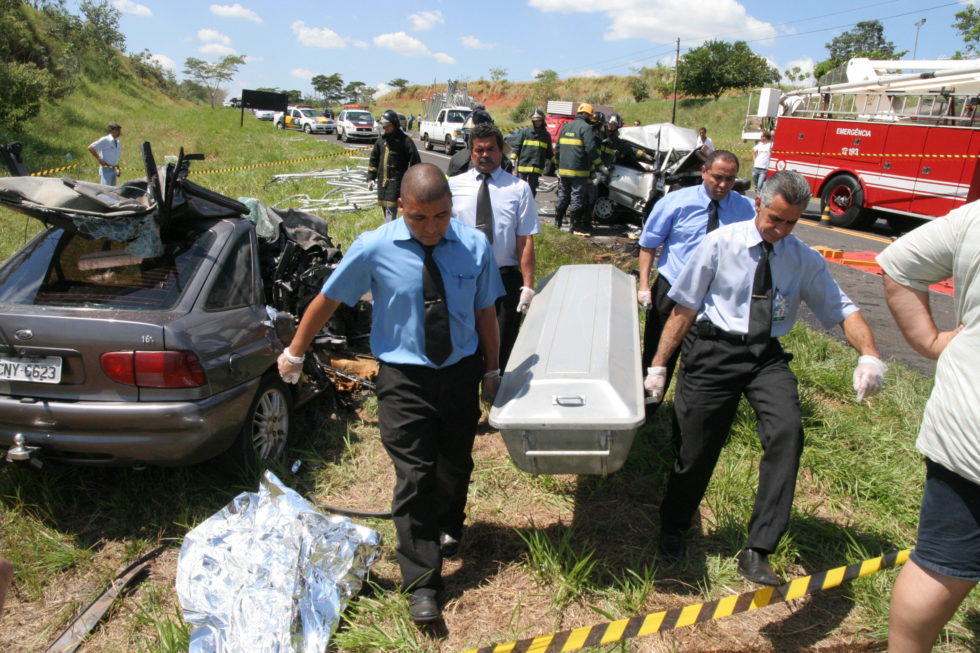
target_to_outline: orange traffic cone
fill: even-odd
[[[820,220],[820,226],[830,228],[832,228],[829,206],[824,206],[822,212]]]

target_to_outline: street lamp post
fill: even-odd
[[[919,31],[922,25],[926,23],[926,19],[924,17],[914,23],[916,30],[915,40],[914,44],[913,53],[913,60],[916,59],[918,39],[919,35]]]

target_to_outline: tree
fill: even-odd
[[[791,69],[783,70],[783,74],[785,78],[794,83],[801,83],[807,81],[812,75],[812,73],[805,71],[799,66],[795,66]]]
[[[635,102],[641,102],[649,98],[650,95],[648,86],[645,80],[639,77],[630,78],[629,85],[630,92],[633,97]]]
[[[960,33],[965,45],[965,50],[956,52],[956,58],[967,58],[976,57],[980,52],[980,9],[972,5],[967,5],[965,9],[955,14],[956,21],[951,25]]]
[[[79,7],[86,20],[84,27],[85,37],[92,42],[106,55],[111,55],[113,49],[121,51],[125,48],[125,37],[120,29],[119,23],[122,12],[104,0],[96,4],[87,0],[81,3]]]
[[[389,81],[388,84],[393,87],[398,89],[399,91],[403,91],[408,84],[408,80],[401,78],[396,78]]]
[[[351,103],[360,103],[365,102],[371,99],[373,95],[373,90],[361,81],[352,81],[345,86],[343,93]]]
[[[852,29],[833,38],[829,43],[825,44],[830,57],[816,65],[813,74],[818,79],[831,70],[846,63],[850,59],[856,57],[864,57],[872,59],[898,59],[906,54],[908,50],[896,51],[893,43],[885,39],[883,26],[881,22],[876,20],[858,22]]]
[[[215,105],[216,95],[221,83],[232,81],[239,67],[245,63],[245,57],[241,55],[226,55],[216,63],[210,63],[196,58],[190,57],[185,60],[185,67],[183,72],[197,82],[209,90],[212,109]]]
[[[324,75],[317,75],[312,78],[311,84],[315,92],[322,97],[324,104],[328,105],[340,103],[344,96],[344,84],[342,78],[337,72],[328,76]]]
[[[489,69],[490,76],[493,82],[501,81],[506,79],[508,72],[505,68],[499,67],[493,67]]]
[[[548,69],[538,72],[535,76],[535,83],[534,94],[537,99],[544,101],[554,97],[559,77],[557,72],[553,70]]]
[[[712,40],[682,55],[679,62],[678,79],[678,87],[682,92],[693,95],[710,95],[717,99],[726,89],[746,89],[776,82],[780,79],[780,72],[770,65],[767,60],[753,53],[745,41],[728,42],[716,40]]]

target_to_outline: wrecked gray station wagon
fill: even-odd
[[[187,178],[190,155],[157,170],[148,144],[143,144],[147,178],[112,187],[72,180],[19,176],[0,178],[0,204],[42,220],[48,226],[0,267],[0,450],[7,448],[7,459],[31,459],[105,465],[190,465],[225,452],[235,462],[273,459],[282,454],[291,429],[294,407],[333,387],[317,363],[325,348],[346,345],[347,329],[358,323],[366,334],[370,321],[350,308],[318,335],[302,383],[292,388],[280,380],[275,363],[301,312],[342,257],[329,240],[323,219],[294,211],[275,211],[257,202],[251,207],[193,184]]]

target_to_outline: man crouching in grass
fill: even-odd
[[[381,364],[376,388],[382,441],[395,467],[396,479],[392,509],[398,540],[397,557],[403,578],[402,590],[409,593],[409,616],[419,624],[440,619],[439,593],[443,588],[441,573],[442,559],[456,554],[462,533],[468,484],[473,467],[472,448],[480,413],[479,388],[482,379],[483,396],[491,402],[499,386],[498,352],[499,340],[494,303],[505,291],[486,236],[478,230],[452,218],[452,198],[444,173],[430,163],[412,166],[403,178],[398,204],[402,217],[358,237],[307,309],[293,339],[279,359],[279,371],[286,382],[297,382],[308,345],[342,302],[353,307],[368,289],[374,298],[371,349]]]

